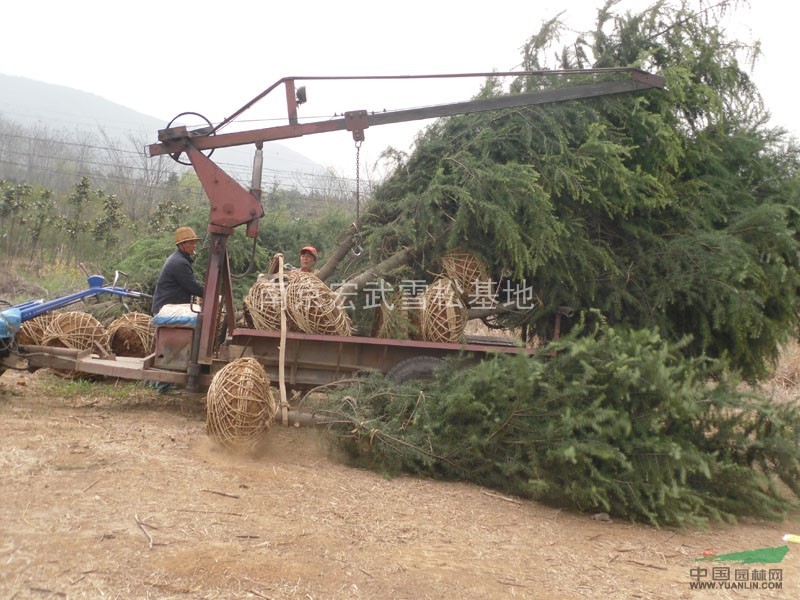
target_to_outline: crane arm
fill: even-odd
[[[232,133],[209,135],[214,131],[206,128],[191,132],[184,126],[159,130],[159,143],[148,146],[148,154],[152,157],[165,154],[175,155],[185,151],[188,146],[201,151],[301,137],[307,135],[344,130],[361,132],[368,127],[472,113],[566,101],[648,89],[665,87],[663,78],[635,69],[630,69],[628,79],[587,84],[549,90],[508,95],[419,108],[374,113],[361,110],[346,112],[342,118],[305,123],[292,122],[286,125]],[[290,101],[290,114],[297,111]]]

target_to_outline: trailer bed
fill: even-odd
[[[422,357],[437,359],[460,355],[469,360],[477,361],[497,353],[534,353],[534,349],[518,347],[508,338],[485,336],[468,337],[464,344],[415,341],[355,336],[337,336],[287,332],[285,354],[285,382],[292,386],[316,386],[352,377],[360,372],[370,370],[387,373],[405,361]],[[272,381],[277,381],[280,355],[280,332],[238,328],[233,331],[228,352],[228,360],[244,356],[254,356],[264,367]]]
[[[460,356],[467,361],[476,362],[497,353],[534,353],[534,349],[519,347],[509,338],[486,336],[470,336],[463,344],[428,342],[354,336],[339,336],[286,332],[284,361],[284,380],[287,385],[298,388],[314,387],[353,377],[364,371],[376,371],[386,374],[409,360],[434,364],[447,357]],[[143,358],[120,357],[81,350],[40,346],[19,346],[19,356],[26,361],[28,369],[49,368],[76,375],[82,374],[187,385],[190,351],[195,327],[159,327],[156,332],[155,352]],[[279,381],[281,332],[236,328],[220,347],[211,363],[202,366],[196,380],[199,388],[207,389],[216,371],[233,360],[246,356],[255,357],[264,367],[271,381]]]

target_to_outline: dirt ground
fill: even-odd
[[[0,598],[294,598],[305,599],[666,598],[800,598],[800,546],[794,545],[780,564],[695,563],[708,549],[720,554],[780,546],[784,532],[800,533],[800,514],[785,522],[748,522],[701,531],[660,530],[616,520],[610,522],[509,497],[472,485],[403,477],[392,479],[337,463],[314,429],[273,427],[257,453],[244,457],[224,452],[205,436],[204,396],[185,393],[160,396],[142,385],[102,383],[68,387],[45,369],[34,374],[9,370],[0,377]],[[752,584],[774,589],[691,590],[692,581],[712,582],[712,566],[730,566],[729,578],[716,578],[732,587],[735,568]]]

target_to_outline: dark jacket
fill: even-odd
[[[152,305],[152,314],[156,315],[165,304],[186,304],[191,302],[191,296],[203,297],[204,288],[197,280],[192,269],[192,258],[185,254],[180,249],[176,249],[166,260],[158,279],[153,296]]]

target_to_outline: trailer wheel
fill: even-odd
[[[444,359],[428,356],[417,356],[400,361],[386,373],[386,377],[398,385],[411,381],[429,381],[433,379],[435,370],[444,365]]]

